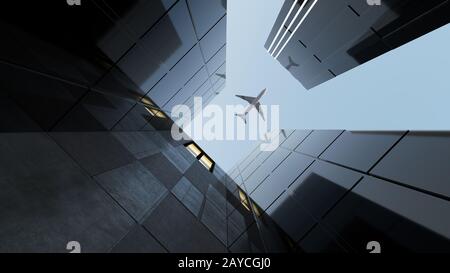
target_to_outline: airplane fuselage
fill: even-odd
[[[259,109],[260,105],[259,102],[262,96],[265,94],[266,90],[265,88],[257,97],[253,97],[237,96],[248,101],[249,103],[243,114],[235,114],[237,115],[244,119],[245,122],[245,118],[253,108],[256,108],[261,115],[263,115],[262,114]],[[264,117],[263,118],[264,120]]]
[[[248,105],[244,112],[244,115],[246,115],[254,108],[256,103],[257,103],[257,101]]]

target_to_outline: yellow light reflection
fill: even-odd
[[[153,116],[160,118],[166,118],[165,114],[162,112],[158,110],[151,108],[145,107],[148,112]]]
[[[213,165],[213,163],[211,159],[210,159],[205,155],[204,155],[200,158],[200,162],[209,170],[211,170],[211,169]]]
[[[149,98],[145,97],[141,99],[142,102],[148,105],[155,106],[155,105]]]
[[[199,156],[201,152],[201,150],[193,143],[185,147],[195,156],[193,157],[195,157]]]
[[[246,195],[243,191],[239,190],[239,195],[241,203],[248,211],[251,211],[248,200]]]

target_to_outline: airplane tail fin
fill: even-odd
[[[243,119],[244,123],[246,123],[246,115],[244,114],[238,114],[236,113],[235,115]]]

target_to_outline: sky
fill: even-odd
[[[335,129],[358,130],[450,130],[450,107],[447,106],[450,99],[449,77],[450,55],[447,50],[450,46],[450,25],[442,27],[409,43],[355,68],[329,81],[311,89],[307,90],[265,50],[264,45],[285,0],[265,0],[263,5],[260,0],[228,0],[227,25],[227,83],[223,91],[209,103],[221,106],[241,104],[245,106],[246,102],[236,97],[236,94],[255,96],[263,89],[268,88],[260,103],[267,105],[280,105],[280,127],[286,129]],[[227,171],[249,154],[258,145],[257,141],[209,141],[193,138],[197,143],[212,157],[221,168]]]

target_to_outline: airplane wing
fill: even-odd
[[[262,118],[265,122],[265,118],[264,115],[262,111],[262,109],[260,109],[261,104],[258,102],[255,106],[255,107],[260,115],[261,115]]]
[[[242,99],[247,101],[247,102],[251,103],[256,99],[255,97],[251,97],[247,96],[236,95],[236,97],[238,97]]]
[[[266,88],[261,91],[261,93],[257,96],[257,100],[259,103],[259,101],[264,94],[265,94],[266,90]]]

